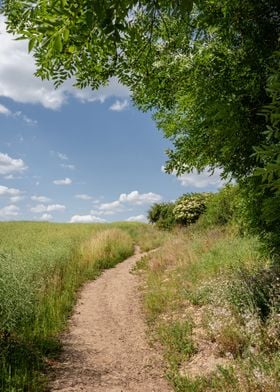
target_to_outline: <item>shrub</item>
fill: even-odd
[[[173,211],[176,223],[186,226],[195,222],[196,222],[200,215],[205,211],[206,207],[206,201],[209,196],[209,193],[195,193],[191,194],[185,194],[177,200]]]
[[[236,185],[228,185],[223,188],[217,193],[209,195],[206,204],[206,208],[204,213],[199,220],[199,224],[204,227],[219,225],[225,225],[235,220],[236,222],[241,215],[241,198],[239,194],[239,187]]]
[[[270,316],[273,311],[279,314],[280,308],[280,269],[275,266],[262,267],[254,271],[244,268],[240,268],[237,273],[237,279],[232,281],[230,288],[230,295],[229,299],[237,308],[241,313],[249,309],[259,315],[260,318],[264,321]]]
[[[148,219],[151,223],[155,223],[158,228],[170,230],[175,224],[175,217],[173,211],[174,207],[174,203],[168,202],[170,203],[157,203],[152,206],[148,212]]]

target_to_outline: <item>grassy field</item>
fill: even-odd
[[[147,225],[134,223],[98,224],[59,224],[28,222],[1,222],[0,227],[0,390],[12,392],[27,391],[40,391],[45,383],[43,375],[49,362],[58,354],[60,349],[58,335],[63,329],[75,301],[77,290],[87,280],[96,278],[103,269],[112,267],[133,253],[133,244],[138,243],[144,251],[159,246],[163,239],[163,235]]]
[[[138,269],[144,277],[143,298],[152,339],[161,343],[168,366],[167,374],[176,392],[230,391],[235,392],[278,392],[280,388],[280,282],[279,267],[272,264],[271,260],[260,253],[260,244],[257,238],[238,235],[233,229],[216,227],[202,230],[194,226],[184,232],[173,233],[160,250],[152,254],[138,264]]]
[[[231,227],[200,228],[195,225],[186,230],[180,230],[169,233],[158,231],[149,225],[122,222],[111,224],[58,224],[27,222],[2,222],[0,226],[0,390],[12,392],[39,392],[44,389],[45,381],[44,375],[49,364],[60,352],[59,334],[63,329],[75,302],[77,291],[85,281],[96,278],[103,269],[112,267],[133,253],[134,244],[139,244],[142,250],[161,248],[142,260],[137,267],[143,278],[143,299],[152,340],[161,343],[168,366],[167,376],[177,392],[229,391],[234,392],[278,392],[280,383],[280,295],[279,270],[269,259],[261,253],[259,240],[255,237],[241,236]]]

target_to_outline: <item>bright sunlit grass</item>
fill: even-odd
[[[77,289],[87,280],[96,278],[104,269],[112,267],[132,254],[136,242],[146,250],[160,242],[160,234],[147,225],[134,223],[100,224],[59,224],[28,222],[2,222],[0,226],[0,390],[7,391],[39,391],[43,382],[42,371],[49,359],[54,357],[59,351],[59,341],[57,337],[64,327],[75,302]]]

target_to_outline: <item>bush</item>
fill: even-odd
[[[199,224],[203,227],[208,227],[218,225],[225,225],[234,221],[240,220],[241,212],[241,198],[239,192],[239,187],[236,185],[228,185],[223,188],[217,193],[209,195],[206,205],[205,213],[203,214],[199,220]]]
[[[163,229],[170,230],[175,224],[175,217],[173,211],[175,203],[168,202],[170,203],[157,203],[152,206],[148,212],[148,219],[150,223],[155,223],[158,228]]]
[[[209,193],[195,193],[191,194],[185,194],[177,200],[173,211],[176,223],[186,226],[193,223],[197,221],[200,215],[205,211],[206,207],[206,202],[209,196]]]

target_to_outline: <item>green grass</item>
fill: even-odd
[[[192,324],[187,320],[182,321],[174,321],[170,322],[160,323],[157,330],[158,335],[160,339],[161,343],[165,345],[165,356],[171,367],[176,369],[182,362],[188,359],[196,352],[196,348],[194,343],[192,339]]]
[[[58,335],[63,329],[75,302],[77,290],[85,281],[96,278],[103,269],[112,267],[132,254],[134,244],[139,243],[143,249],[148,249],[159,244],[161,235],[149,226],[135,223],[99,224],[58,224],[27,222],[1,222],[0,227],[0,391],[19,392],[24,391],[33,392],[42,390],[44,385],[44,374],[48,361],[56,357],[60,350]]]
[[[279,269],[264,255],[260,252],[260,243],[256,237],[240,236],[230,228],[217,227],[209,229],[199,229],[194,226],[187,230],[171,233],[169,237],[160,250],[148,256],[138,267],[144,277],[143,298],[147,319],[151,332],[161,344],[169,366],[167,375],[176,392],[233,391],[240,392],[259,391],[278,392],[280,384],[280,318],[280,278]],[[207,373],[207,358],[210,354],[222,361],[222,365],[218,365]],[[192,373],[193,369],[188,367],[193,359],[196,366],[196,372]]]
[[[168,233],[160,230],[153,226],[141,223],[131,222],[118,222],[113,225],[119,228],[128,232],[133,239],[135,243],[139,245],[142,251],[147,251],[158,248],[160,246],[164,243],[168,237]]]

